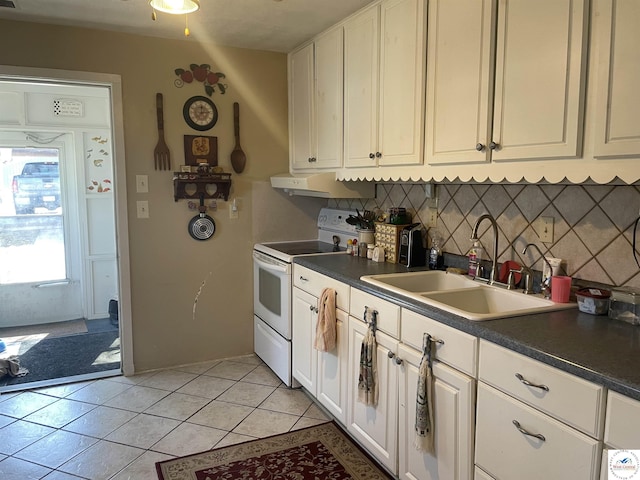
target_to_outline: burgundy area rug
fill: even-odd
[[[331,422],[287,433],[156,463],[159,480],[326,480],[387,480],[393,478],[376,465],[363,450],[349,439],[335,423]]]

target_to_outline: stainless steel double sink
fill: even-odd
[[[474,321],[480,321],[575,308],[576,303],[556,303],[539,295],[525,295],[521,291],[509,290],[497,286],[484,284],[462,275],[435,270],[426,271],[363,276],[361,280],[386,290],[409,297],[429,305]]]

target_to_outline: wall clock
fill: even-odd
[[[209,98],[201,96],[195,96],[188,99],[185,103],[183,109],[183,115],[186,122],[191,128],[200,131],[205,131],[210,129],[217,123],[218,117],[218,112],[216,106]]]

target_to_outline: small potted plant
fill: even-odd
[[[376,216],[373,211],[365,210],[361,213],[356,209],[356,215],[350,215],[346,220],[347,223],[355,226],[358,233],[358,242],[361,243],[374,244],[375,220]]]

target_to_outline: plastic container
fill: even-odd
[[[615,319],[624,321],[636,325],[640,325],[640,293],[632,290],[612,290],[609,305],[609,317]]]
[[[609,290],[593,288],[582,288],[576,292],[576,298],[578,303],[578,307],[580,311],[594,315],[604,315],[608,313],[609,309],[609,298],[612,294]]]

